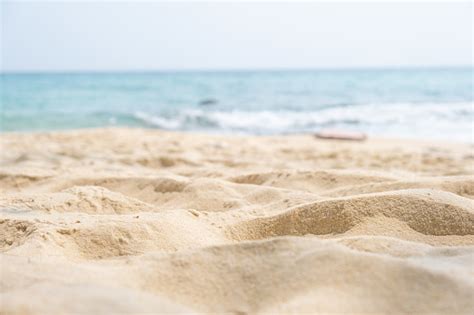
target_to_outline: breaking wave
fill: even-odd
[[[171,130],[196,130],[258,134],[271,134],[294,133],[313,131],[324,128],[347,128],[382,135],[413,136],[444,138],[455,136],[464,140],[472,140],[472,122],[474,118],[474,103],[465,102],[461,103],[431,103],[415,104],[411,103],[371,104],[329,107],[309,111],[285,110],[258,110],[260,111],[187,108],[172,113],[151,113],[140,111],[134,112],[133,117],[148,126]]]

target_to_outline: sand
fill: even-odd
[[[64,132],[1,134],[0,175],[0,309],[2,314],[221,314],[474,314],[474,158],[472,145],[388,139],[370,139],[364,142],[321,140],[309,135],[296,135],[263,137],[206,135],[152,130],[113,128]]]

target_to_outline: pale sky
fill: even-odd
[[[331,2],[307,3],[280,3],[154,2],[100,2],[96,1],[62,2],[1,0],[1,41],[2,65],[4,71],[90,71],[128,70],[247,69],[377,67],[473,65],[473,8],[471,2],[417,3],[353,3]]]

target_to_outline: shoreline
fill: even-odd
[[[269,134],[254,134],[233,132],[211,131],[179,130],[161,129],[157,127],[129,126],[102,126],[98,127],[89,127],[66,129],[42,130],[28,130],[0,131],[0,137],[11,135],[24,135],[33,134],[38,135],[45,134],[78,133],[83,132],[120,131],[140,131],[162,133],[167,133],[179,135],[193,135],[203,137],[207,136],[214,137],[227,137],[231,138],[235,137],[252,138],[252,137],[259,138],[297,137],[313,137],[319,131],[309,132],[281,133]],[[385,141],[396,142],[419,143],[429,143],[442,146],[461,145],[474,146],[474,142],[462,141],[457,139],[447,140],[443,138],[441,139],[416,137],[390,136],[375,136],[369,133],[361,132],[367,136],[367,139],[362,141],[353,141],[354,143],[358,142],[373,141],[381,142]],[[351,140],[333,140],[337,142],[345,143]],[[321,141],[333,141],[328,139],[317,139]],[[341,129],[349,132],[355,131],[350,129]]]
[[[0,259],[3,288],[0,292],[3,310],[8,314],[81,313],[179,313],[190,314],[226,313],[251,314],[292,313],[445,313],[470,314],[474,308],[472,266],[474,251],[474,177],[472,144],[377,138],[361,142],[317,139],[311,135],[259,136],[230,136],[136,128],[113,127],[34,133],[0,133]]]

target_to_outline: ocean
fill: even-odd
[[[108,73],[70,73],[0,74],[1,112],[0,131],[38,131],[111,126],[128,126],[199,132],[253,134],[283,134],[315,132],[322,129],[335,129],[361,131],[371,136],[428,139],[438,139],[473,142],[474,137],[473,68],[441,68],[437,69],[388,69],[257,71]]]

